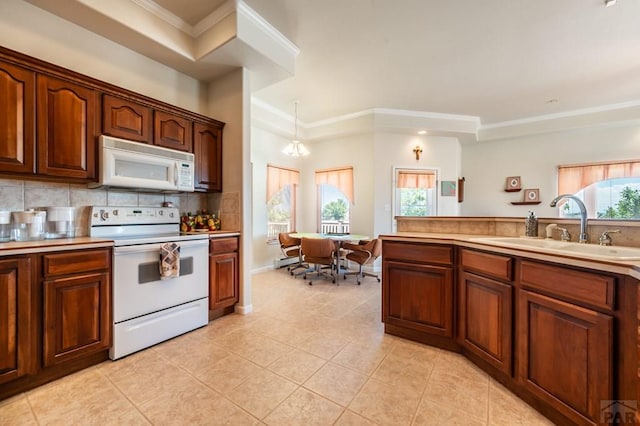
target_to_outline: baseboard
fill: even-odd
[[[246,315],[252,312],[252,304],[242,306],[238,304],[236,304],[234,308],[235,313],[241,314],[242,315]]]
[[[286,257],[284,258],[274,259],[273,264],[274,262],[274,268],[281,268],[289,265],[298,263],[298,257]]]

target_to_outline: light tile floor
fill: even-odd
[[[234,314],[217,320],[205,327],[114,362],[108,361],[12,398],[0,401],[0,425],[69,425],[74,424],[125,425],[152,424],[157,425],[206,424],[254,425],[543,425],[551,423],[467,360],[459,355],[384,334],[380,319],[381,285],[369,277],[358,287],[352,277],[338,286],[318,279],[310,287],[301,278],[293,279],[283,270],[261,273],[253,276],[253,313],[243,316]]]

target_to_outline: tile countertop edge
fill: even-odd
[[[210,239],[236,236],[240,236],[242,234],[238,231],[234,231],[218,230],[218,231],[196,232],[192,231],[188,232],[184,232],[181,234],[186,235],[197,235],[204,234],[209,235]]]
[[[388,241],[417,242],[430,243],[453,244],[459,246],[487,250],[508,255],[521,256],[532,259],[565,264],[563,265],[580,267],[627,275],[640,280],[640,261],[619,260],[605,259],[593,256],[550,253],[543,248],[531,247],[516,248],[504,246],[499,243],[486,243],[472,240],[479,238],[495,238],[495,235],[430,233],[410,232],[399,232],[395,234],[379,234],[380,239]]]
[[[240,236],[240,232],[236,231],[215,231],[208,234],[211,236],[208,238],[212,239],[228,237],[231,237]]]
[[[18,242],[14,241],[4,243],[0,243],[0,257],[13,255],[17,255],[69,250],[97,248],[112,247],[114,243],[113,240],[109,239],[90,237],[75,237],[77,238],[57,239],[50,239],[31,241]]]

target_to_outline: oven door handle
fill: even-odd
[[[154,243],[152,244],[143,244],[128,246],[118,246],[114,247],[114,255],[126,253],[141,252],[159,251],[161,247],[162,243]],[[202,239],[204,240],[182,241],[177,241],[181,248],[182,249],[192,248],[197,247],[202,247],[206,249],[209,243],[208,239]]]

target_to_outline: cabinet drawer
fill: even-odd
[[[234,237],[235,238],[226,238],[214,239],[210,240],[210,254],[228,253],[238,251],[239,241],[238,243],[238,238]]]
[[[615,308],[615,278],[594,273],[580,271],[527,261],[522,261],[520,269],[520,284],[530,288],[542,290],[549,293],[578,302],[583,302],[593,306],[611,310]]]
[[[500,279],[511,281],[513,274],[513,260],[509,257],[498,255],[463,249],[460,252],[461,256],[460,263],[465,270],[475,271],[476,272]]]
[[[396,259],[405,261],[422,262],[451,265],[453,261],[453,250],[452,246],[432,244],[422,243],[411,243],[399,242],[383,241],[383,257],[387,259]]]
[[[75,251],[60,253],[43,255],[43,275],[47,277],[60,275],[99,271],[108,269],[111,257],[110,250],[83,250],[81,251]]]

